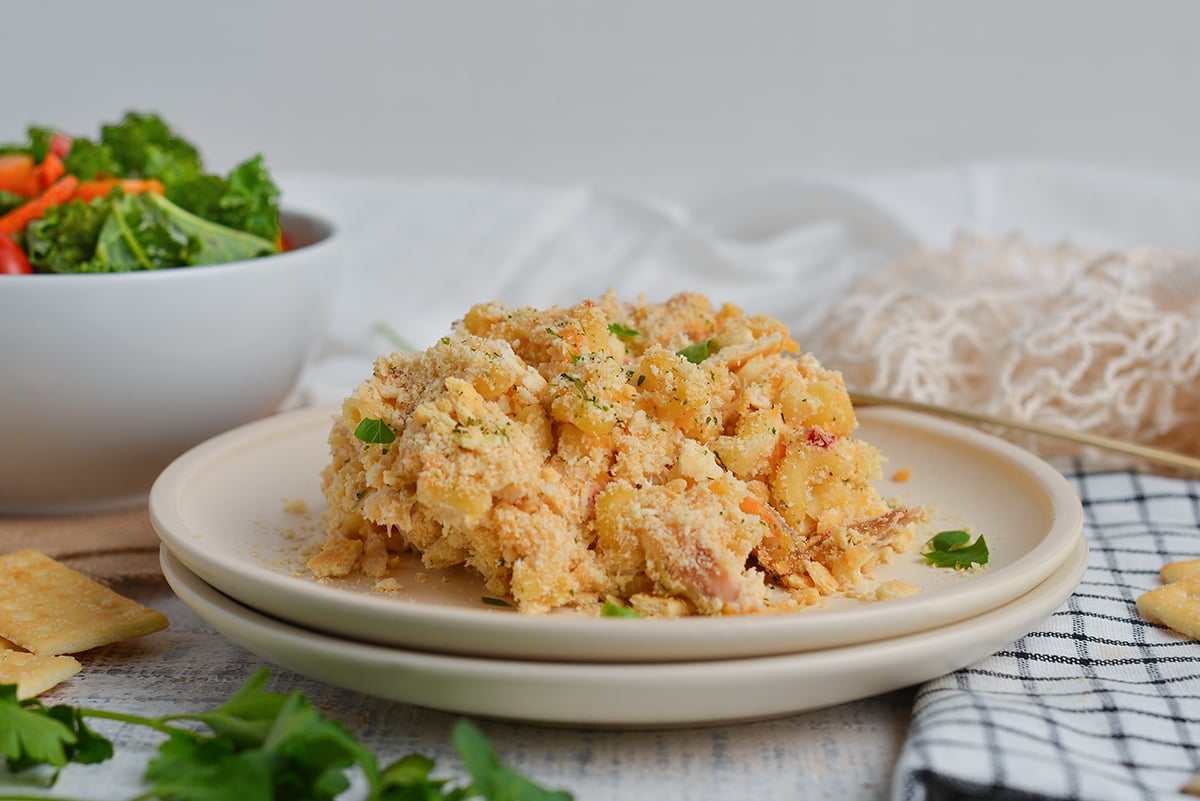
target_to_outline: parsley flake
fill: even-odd
[[[382,419],[372,418],[364,418],[355,429],[354,436],[358,439],[369,444],[387,444],[395,441],[397,435]]]
[[[609,324],[608,328],[609,332],[617,336],[622,339],[631,339],[640,335],[639,331],[614,322]]]
[[[695,343],[677,351],[677,355],[681,356],[693,364],[700,364],[719,349],[715,339],[709,339]]]
[[[603,617],[639,618],[642,616],[634,609],[619,605],[610,601],[605,601],[599,614]]]

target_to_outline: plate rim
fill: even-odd
[[[193,476],[228,452],[239,450],[263,437],[311,434],[320,420],[331,422],[339,407],[335,404],[301,408],[242,425],[196,446],[173,461],[154,482],[149,499],[150,520],[161,540],[186,567],[205,581],[244,604],[312,628],[324,628],[334,634],[346,634],[346,620],[356,637],[398,646],[428,647],[428,636],[442,641],[441,650],[519,658],[528,656],[549,657],[563,660],[652,661],[667,658],[739,657],[847,645],[857,640],[846,633],[863,618],[872,621],[869,628],[878,632],[899,619],[919,617],[922,610],[940,606],[938,625],[975,615],[1013,599],[1040,583],[1070,555],[1074,535],[1083,529],[1083,509],[1077,494],[1063,475],[1034,454],[994,435],[937,417],[894,408],[868,407],[856,411],[861,420],[876,420],[940,434],[949,440],[987,451],[1031,479],[1043,493],[1054,519],[1041,543],[998,571],[981,573],[959,586],[940,589],[937,595],[898,599],[821,616],[806,612],[753,617],[758,636],[746,637],[743,617],[699,617],[641,620],[636,628],[621,619],[588,618],[586,625],[595,629],[569,640],[578,651],[564,651],[564,637],[572,637],[581,617],[525,616],[503,610],[442,607],[401,599],[350,592],[239,560],[223,559],[200,546],[177,508]],[[372,620],[418,628],[422,643],[363,622],[363,613]],[[600,632],[610,640],[614,631],[628,648],[606,658],[600,644],[585,642]],[[685,647],[663,641],[670,632],[704,630],[704,641]],[[307,604],[331,605],[301,619],[286,600],[300,595]],[[807,628],[824,634],[823,638],[799,638],[793,633],[785,644],[777,637]],[[447,625],[466,634],[449,648],[444,642]],[[897,633],[906,633],[920,628],[911,624]],[[1011,584],[1016,590],[996,590]]]
[[[447,712],[539,724],[628,728],[711,725],[767,719],[823,708],[922,683],[976,662],[1028,633],[1072,595],[1087,571],[1089,547],[1082,531],[1074,539],[1070,556],[1032,590],[994,609],[941,627],[853,645],[787,654],[683,662],[619,663],[533,661],[425,652],[345,639],[274,618],[237,602],[193,573],[164,545],[159,548],[163,574],[181,602],[224,637],[276,665],[352,691]],[[811,678],[835,673],[841,683],[854,676],[855,688],[817,689]],[[316,669],[297,662],[314,655],[328,663]],[[393,684],[367,684],[377,671]],[[746,707],[737,706],[749,696],[759,699]],[[531,705],[519,706],[522,696],[535,699]]]

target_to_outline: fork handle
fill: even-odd
[[[1200,473],[1200,459],[1172,451],[1111,438],[1100,435],[1032,422],[1018,421],[970,411],[902,399],[855,392],[850,392],[851,403],[856,406],[890,406],[980,424],[985,424],[1023,431],[1094,447],[1144,459],[1150,462]]]

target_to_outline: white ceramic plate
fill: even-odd
[[[1086,569],[1087,549],[1082,533],[1073,538],[1068,558],[1042,583],[1018,599],[978,616],[919,633],[863,644],[787,655],[691,662],[629,663],[573,663],[512,660],[424,653],[336,638],[275,620],[237,603],[200,580],[164,547],[160,554],[164,575],[180,599],[221,634],[269,662],[337,686],[384,698],[462,714],[564,725],[626,727],[699,725],[774,717],[826,707],[916,684],[968,665],[1024,635],[1070,596]],[[620,624],[634,627],[643,621],[625,619]]]
[[[189,451],[163,472],[153,487],[149,505],[153,524],[171,553],[203,580],[242,604],[308,628],[349,638],[424,650],[477,655],[585,661],[661,661],[761,656],[860,643],[940,626],[993,609],[1025,593],[1045,579],[1070,553],[1083,524],[1079,500],[1066,480],[1038,458],[998,438],[938,419],[895,410],[863,409],[859,434],[890,457],[889,471],[908,467],[913,477],[905,483],[881,482],[884,495],[927,506],[935,517],[930,529],[967,527],[987,537],[992,559],[986,570],[966,574],[927,566],[915,551],[875,571],[879,581],[901,578],[924,589],[920,595],[881,603],[839,599],[800,613],[763,616],[643,620],[631,627],[626,620],[565,613],[534,617],[482,604],[482,582],[466,570],[425,571],[414,556],[396,572],[404,591],[386,594],[372,591],[372,579],[314,580],[305,574],[303,549],[321,540],[317,513],[324,508],[318,474],[328,458],[326,440],[334,409],[322,408],[288,413],[235,429]]]

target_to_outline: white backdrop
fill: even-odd
[[[797,175],[838,175],[979,159],[1063,159],[1200,177],[1200,46],[1200,4],[1177,0],[1014,0],[1010,2],[840,2],[749,0],[442,0],[435,2],[252,3],[247,0],[165,3],[148,0],[0,0],[0,43],[7,75],[0,114],[0,141],[19,139],[30,122],[53,123],[88,136],[128,108],[161,111],[221,169],[261,150],[272,169],[371,172],[404,177],[432,175],[559,184],[581,181],[686,200]]]

